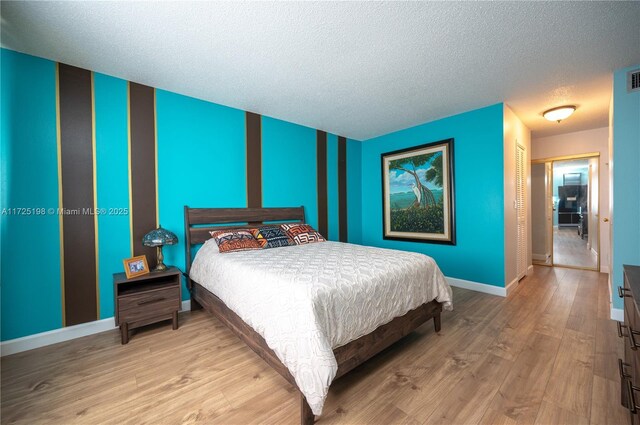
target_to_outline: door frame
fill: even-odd
[[[567,265],[559,264],[555,264],[554,259],[553,227],[553,220],[548,230],[551,243],[551,259],[550,264],[535,264],[538,265],[548,267],[560,267],[574,269],[594,271],[599,272],[600,270],[601,247],[600,222],[600,217],[598,217],[596,230],[597,234],[597,263],[595,268]],[[592,152],[590,153],[568,155],[531,160],[531,164],[551,163],[550,178],[553,183],[553,163],[559,161],[564,161],[578,159],[590,159],[595,158],[598,162],[598,174],[600,171],[600,152]],[[598,187],[598,205],[600,205],[600,191]],[[589,186],[591,191],[591,181],[589,181]],[[598,209],[598,214],[600,214],[600,206]],[[600,178],[598,178],[598,184],[600,184]],[[547,185],[545,185],[545,190],[547,190]]]

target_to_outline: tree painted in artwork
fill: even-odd
[[[439,155],[435,157],[431,163],[431,167],[425,172],[425,179],[430,182],[434,183],[436,186],[443,187],[443,166],[442,162],[443,158],[443,155]]]
[[[442,164],[441,159],[441,155],[436,158],[432,158],[438,153],[436,152],[389,161],[389,170],[400,170],[408,173],[414,177],[415,181],[415,186],[411,185],[416,195],[416,200],[413,206],[416,207],[428,208],[436,205],[435,197],[429,188],[422,184],[416,169],[434,159],[434,162],[440,159],[440,169]],[[429,181],[434,181],[435,184],[442,183],[442,171],[434,170],[433,166],[425,172],[425,178]]]

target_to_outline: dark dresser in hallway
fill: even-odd
[[[630,422],[634,425],[640,424],[640,351],[637,350],[640,346],[640,310],[637,305],[640,298],[640,266],[624,265],[624,286],[618,288],[618,295],[624,299],[624,323],[618,322],[618,336],[627,339],[625,346],[624,359],[619,359],[618,363],[621,380],[621,402],[630,412]]]

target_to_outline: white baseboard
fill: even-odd
[[[612,320],[616,320],[622,322],[624,321],[624,311],[623,309],[611,308],[611,318]]]
[[[191,307],[191,303],[190,299],[188,300],[183,300],[182,303],[181,308],[181,312],[190,311]]]
[[[116,329],[114,318],[111,317],[95,321],[53,330],[23,337],[5,341],[0,343],[0,356],[6,356],[58,343],[86,336]],[[181,305],[182,311],[190,311],[190,300],[184,300]]]
[[[104,319],[72,326],[57,329],[6,341],[0,342],[0,350],[1,356],[5,356],[70,340],[115,329],[114,317]]]
[[[533,266],[532,264],[528,266],[527,271],[527,275],[531,274],[533,271]]]
[[[540,254],[532,253],[532,260],[538,261],[541,262],[546,262],[550,260],[551,256],[551,254],[550,253]]]
[[[507,289],[503,287],[500,287],[476,282],[460,279],[450,277],[446,277],[446,279],[451,286],[457,287],[499,296],[506,297],[507,295]]]
[[[624,323],[624,310],[612,307],[611,307],[610,312],[610,316],[611,320],[616,320]],[[608,285],[607,285],[609,292],[609,302],[612,306],[613,299],[611,298],[613,297],[612,277],[610,273],[608,276]],[[602,265],[601,268],[602,270]]]

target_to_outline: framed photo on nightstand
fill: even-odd
[[[139,276],[147,274],[150,272],[146,257],[145,255],[141,255],[123,260],[126,275],[128,279]]]

